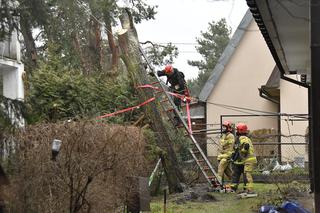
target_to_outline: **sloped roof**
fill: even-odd
[[[275,66],[266,84],[261,86],[259,89],[261,97],[266,98],[266,99],[278,104],[280,103],[280,72],[279,68],[276,66]]]
[[[218,61],[210,76],[202,89],[199,95],[199,100],[205,102],[208,98],[211,93],[219,80],[222,74],[225,69],[226,64],[227,65],[240,42],[244,35],[246,31],[246,30],[253,19],[252,15],[249,9],[247,11],[234,34],[228,44]]]
[[[280,71],[278,67],[276,66],[275,66],[267,82],[264,86],[271,88],[278,88],[280,85]]]

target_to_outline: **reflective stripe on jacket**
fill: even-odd
[[[240,153],[239,159],[235,162],[236,164],[251,163],[257,163],[257,161],[256,157],[254,153],[254,150],[252,142],[249,137],[245,136],[240,136],[239,139],[240,144],[239,151],[239,155]],[[247,143],[249,145],[249,149],[247,150],[246,151],[245,147]]]
[[[220,139],[221,151],[219,155],[218,156],[218,160],[220,160],[224,158],[230,158],[233,152],[234,143],[235,139],[233,134],[229,132],[227,133],[222,135]]]

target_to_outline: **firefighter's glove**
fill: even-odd
[[[230,161],[232,162],[236,161],[239,157],[239,151],[237,150],[236,149],[234,153],[232,153]]]
[[[191,101],[190,96],[189,98],[189,93],[188,92],[184,92],[185,97],[183,98],[183,102],[186,103],[186,102],[190,103]]]
[[[187,102],[187,98],[185,97],[181,100],[185,103]]]
[[[242,148],[241,152],[245,158],[246,157],[247,157],[249,153],[249,146],[250,148],[249,144],[245,143],[247,144],[244,144],[243,149]]]
[[[181,100],[185,103],[187,102],[190,103],[190,99],[187,97],[185,97]]]
[[[157,71],[157,75],[160,77],[165,75],[165,72],[163,71]]]
[[[250,146],[247,142],[244,146],[244,150],[248,151],[250,147]]]
[[[234,156],[231,156],[230,161],[230,162],[234,162],[236,160]]]

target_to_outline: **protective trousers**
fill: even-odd
[[[179,111],[181,110],[181,101],[182,103],[181,98],[174,96],[173,99],[174,104],[175,104]],[[183,95],[184,93],[184,91],[178,91],[170,90],[173,92],[177,94]]]
[[[232,171],[230,167],[230,161],[228,159],[224,158],[220,160],[218,167],[218,176],[219,176],[221,180],[225,180],[225,177],[229,179],[231,179],[232,175]]]
[[[251,191],[253,191],[253,183],[252,172],[256,164],[255,162],[246,162],[243,164],[234,164],[233,168],[232,183],[231,187],[235,190],[237,190],[239,183],[241,175],[242,174],[243,174],[244,190]]]
[[[231,187],[235,192],[238,188],[238,187],[240,180],[241,174],[243,174],[244,170],[244,164],[233,164],[233,168],[232,181]],[[246,186],[246,181],[244,176],[244,183]]]
[[[180,112],[181,108],[181,99],[177,97],[174,97],[174,101],[173,99],[174,103]]]
[[[253,183],[252,172],[256,164],[256,162],[245,162],[244,167],[244,176],[245,176],[247,181],[247,185],[246,187],[247,191],[253,191]]]

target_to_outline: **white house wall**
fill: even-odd
[[[3,80],[3,95],[8,98],[13,99],[18,99],[20,100],[24,99],[24,89],[23,85],[22,76],[24,71],[24,67],[22,64],[16,63],[14,67],[11,68],[13,69],[2,69],[1,72]]]
[[[308,92],[307,88],[302,87],[284,80],[280,80],[280,99],[281,105],[280,109],[281,113],[294,114],[308,114]],[[287,117],[283,117],[281,121],[281,133],[284,135],[296,134],[301,135],[305,135],[308,125],[308,121],[287,121]],[[282,161],[294,161],[294,158],[299,157],[303,157],[306,161],[308,160],[307,147],[304,145],[282,145]],[[287,142],[300,143],[304,142],[304,138],[296,136],[298,137],[292,137],[289,139],[286,137],[282,137],[282,142]],[[296,79],[297,75],[293,75],[290,77],[296,80],[300,80],[301,79]]]
[[[207,100],[207,124],[216,124],[220,123],[220,115],[237,114],[243,114],[241,112],[217,106],[209,103],[215,103],[235,106],[249,108],[257,110],[272,112],[277,112],[279,107],[275,104],[267,100],[260,97],[258,89],[259,88],[266,83],[275,65],[275,63],[255,22],[252,21],[246,31],[239,45],[233,54],[217,84]],[[278,122],[276,118],[246,117],[236,117],[227,119],[235,122],[245,122],[251,130],[266,128],[278,129]],[[207,152],[208,150],[208,156],[216,156],[217,152],[216,146],[211,146],[208,140]]]
[[[2,95],[8,98],[13,99],[24,100],[24,89],[23,80],[24,66],[20,60],[20,44],[17,38],[17,34],[14,32],[12,36],[10,41],[0,42],[0,50],[1,54],[0,61],[0,73],[2,80],[2,84],[3,88],[2,89],[3,93]],[[24,126],[24,120],[22,119],[17,120],[15,113],[11,113],[12,121],[20,126]]]
[[[14,31],[9,41],[0,42],[0,55],[1,53],[0,62],[0,75],[2,75],[3,83],[3,95],[8,98],[15,99],[24,99],[24,89],[22,77],[24,72],[24,66],[20,60],[20,44],[18,38],[18,34]]]

